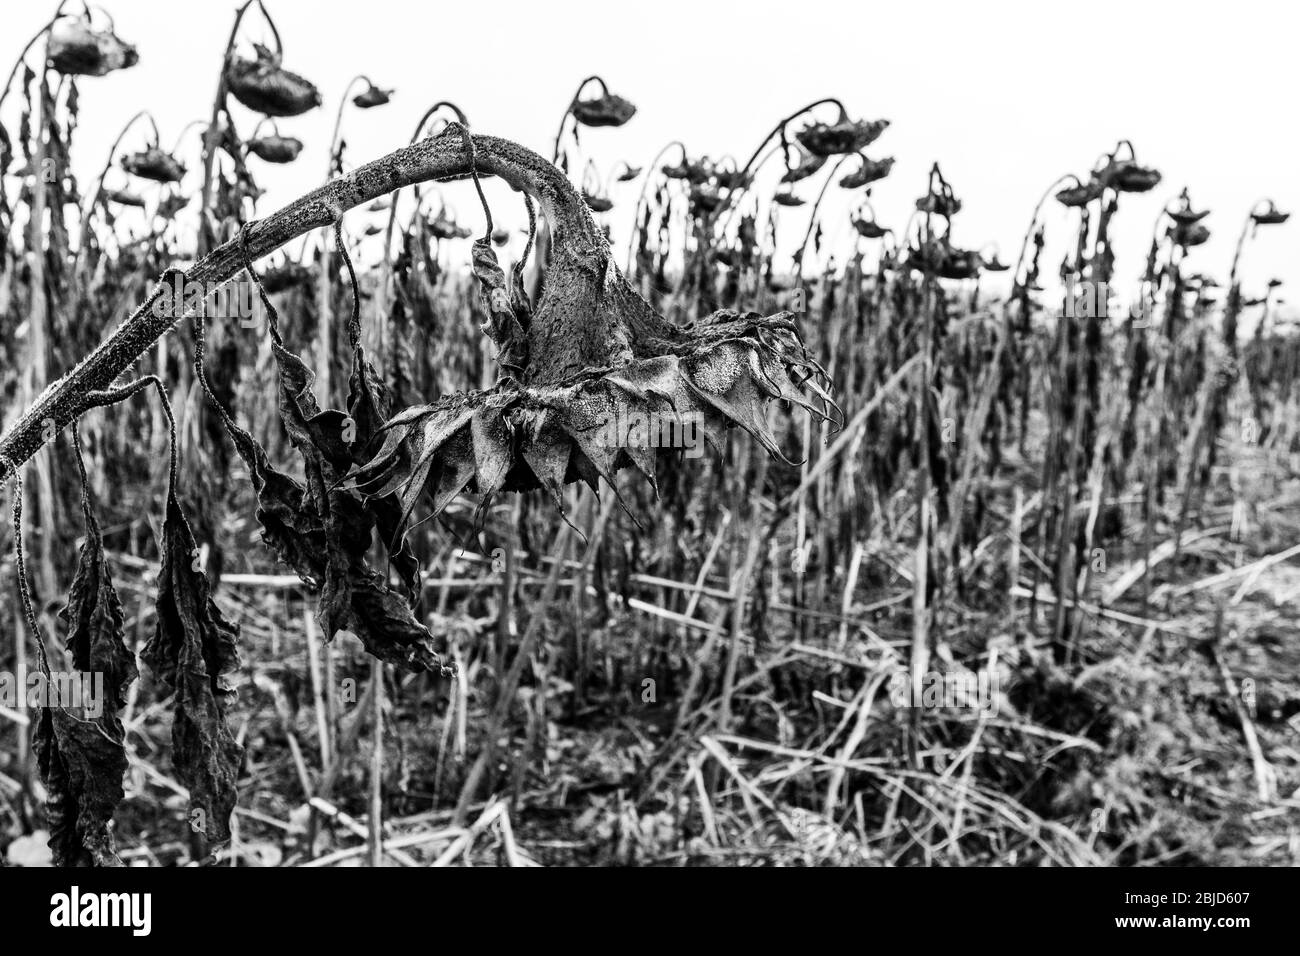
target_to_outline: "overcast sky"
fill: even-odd
[[[999,244],[1004,259],[1013,259],[1033,206],[1046,187],[1062,172],[1083,173],[1121,137],[1134,140],[1140,161],[1159,167],[1166,179],[1152,194],[1124,197],[1115,239],[1123,276],[1140,269],[1159,208],[1189,185],[1196,205],[1211,208],[1212,240],[1193,252],[1189,267],[1225,278],[1238,232],[1250,205],[1267,195],[1289,210],[1300,209],[1292,44],[1300,26],[1300,6],[1285,2],[1169,3],[1099,0],[1083,4],[1028,2],[854,2],[744,3],[677,0],[637,5],[556,0],[495,4],[316,0],[267,0],[285,42],[285,66],[310,78],[323,92],[325,107],[280,125],[307,145],[299,161],[287,167],[260,166],[266,215],[323,179],[330,127],[348,79],[359,72],[398,90],[392,104],[366,113],[349,108],[343,124],[351,161],[358,164],[405,144],[424,109],[439,98],[460,103],[476,130],[509,137],[548,155],[559,118],[579,79],[597,72],[640,110],[622,129],[584,131],[583,146],[604,172],[620,159],[642,166],[669,140],[683,139],[694,152],[747,157],[778,117],[815,98],[838,95],[858,118],[889,118],[893,124],[869,152],[898,159],[891,177],[877,185],[872,199],[883,224],[902,226],[936,159],[964,202],[953,237],[961,245]],[[227,0],[110,0],[118,33],[138,48],[141,62],[132,69],[82,83],[82,122],[75,146],[78,171],[88,185],[118,129],[139,108],[154,111],[167,147],[185,123],[208,116],[236,4]],[[1293,280],[1300,240],[1299,216],[1294,224],[1261,232],[1244,269],[1248,293],[1273,276]],[[50,14],[53,4],[11,3],[5,9],[6,62]],[[479,222],[471,187],[452,186],[447,195],[472,225]],[[258,15],[250,12],[242,35],[256,41],[269,35]],[[197,167],[198,135],[193,131],[179,149],[184,162]],[[836,209],[827,238],[848,240],[846,216]],[[1064,241],[1065,212],[1054,208],[1048,225]],[[626,213],[636,196],[623,186],[613,197]],[[238,107],[241,132],[250,132],[255,118]],[[803,224],[797,209],[786,220]]]

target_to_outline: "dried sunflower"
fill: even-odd
[[[303,142],[295,138],[276,135],[268,135],[249,140],[247,144],[248,149],[251,153],[264,161],[276,164],[284,164],[294,161],[300,153],[303,147]]]
[[[1104,186],[1095,178],[1086,183],[1062,189],[1055,194],[1055,198],[1063,205],[1069,207],[1081,207],[1100,197],[1104,191]]]
[[[1146,192],[1158,185],[1161,180],[1161,174],[1153,168],[1140,165],[1132,160],[1116,161],[1112,160],[1099,172],[1098,177],[1103,184],[1121,192],[1138,193]]]
[[[583,100],[576,100],[571,107],[571,113],[580,124],[591,127],[620,127],[629,121],[636,112],[636,106],[629,101],[614,94],[606,93],[599,97]]]
[[[694,161],[684,158],[681,162],[675,166],[665,165],[660,168],[662,173],[666,178],[684,180],[696,185],[708,182],[713,175],[707,163],[702,161]]]
[[[886,177],[890,172],[895,162],[894,158],[890,157],[876,161],[871,160],[864,157],[858,170],[848,174],[839,180],[839,186],[846,189],[856,189],[870,184]]]
[[[916,201],[916,209],[921,212],[950,218],[960,211],[962,204],[960,200],[952,195],[930,193]]]
[[[851,223],[860,236],[871,239],[883,238],[890,230],[881,226],[872,218],[854,214],[851,218]]]
[[[824,155],[818,155],[809,153],[802,156],[799,161],[782,176],[780,182],[789,184],[799,182],[813,175],[825,165],[828,158]]]
[[[711,173],[713,181],[718,187],[731,190],[741,188],[746,188],[753,181],[753,174],[737,170],[715,170]]]
[[[136,49],[116,36],[111,27],[101,30],[95,29],[86,15],[78,18],[59,19],[51,28],[47,46],[47,55],[50,66],[61,73],[69,75],[103,76],[113,71],[132,67],[139,61]]]
[[[383,426],[365,462],[349,473],[348,486],[371,498],[397,494],[407,516],[423,496],[436,514],[464,489],[483,495],[543,488],[563,514],[563,484],[581,480],[595,487],[600,477],[613,486],[616,471],[631,466],[655,485],[658,447],[638,432],[636,422],[648,419],[699,423],[705,439],[717,442],[727,427],[740,426],[772,454],[784,457],[765,410],[770,400],[790,401],[828,418],[832,409],[822,369],[805,352],[792,314],[767,316],[723,310],[684,326],[664,318],[628,282],[617,267],[607,241],[576,190],[559,171],[515,147],[538,181],[530,191],[541,197],[553,237],[552,258],[538,307],[523,317],[505,287],[507,279],[486,242],[475,243],[474,272],[491,321],[486,329],[499,350],[499,381],[491,389],[447,396],[432,404],[404,409]]]
[[[111,201],[120,205],[129,206],[144,209],[146,205],[144,198],[138,195],[125,190],[107,189],[103,191],[104,196]]]
[[[281,67],[279,54],[272,52],[260,44],[255,44],[256,59],[251,60],[236,56],[231,61],[226,77],[228,88],[238,101],[247,107],[268,116],[281,117],[297,116],[321,105],[322,99],[318,90],[310,81]]]
[[[1278,210],[1273,201],[1268,199],[1266,207],[1262,212],[1251,212],[1251,218],[1256,225],[1275,225],[1285,223],[1290,218],[1290,213]]]
[[[972,250],[964,250],[953,246],[945,239],[932,239],[908,250],[907,265],[911,268],[946,279],[957,280],[971,279],[979,274],[982,264],[982,260],[978,253]]]
[[[387,104],[395,91],[391,89],[383,89],[367,81],[367,89],[353,97],[352,101],[355,106],[361,109],[368,109]]]
[[[605,213],[610,211],[614,205],[611,199],[606,196],[597,193],[593,193],[583,190],[582,195],[584,201],[593,212],[600,213]]]
[[[825,157],[856,152],[873,143],[889,125],[889,120],[861,121],[852,121],[842,112],[839,121],[833,124],[814,123],[796,133],[796,139],[808,152]]]
[[[138,177],[161,183],[178,183],[185,175],[185,167],[172,155],[155,146],[143,151],[126,155],[121,158],[121,165],[129,173]]]
[[[462,239],[471,237],[472,233],[469,228],[461,226],[446,215],[445,211],[440,211],[436,217],[427,224],[432,235],[441,240]]]
[[[1194,224],[1205,218],[1209,214],[1209,210],[1195,211],[1189,207],[1169,211],[1168,214],[1177,224],[1185,226]]]

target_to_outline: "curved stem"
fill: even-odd
[[[634,210],[632,235],[629,241],[628,256],[626,262],[626,269],[630,273],[633,265],[636,240],[636,232],[649,183],[654,176],[664,154],[674,147],[680,148],[682,155],[682,165],[687,163],[687,148],[680,140],[673,140],[663,147],[656,155],[647,168]]]
[[[89,194],[80,214],[79,243],[76,255],[76,264],[80,264],[85,249],[88,243],[90,217],[103,191],[103,183],[112,165],[113,159],[122,141],[133,125],[142,118],[147,118],[151,125],[156,144],[159,139],[159,132],[155,119],[148,110],[142,110],[133,115],[122,128],[111,146],[103,168],[97,179],[94,192]]]
[[[1255,212],[1261,204],[1270,201],[1264,198],[1252,205],[1244,223],[1243,228],[1236,245],[1231,267],[1229,281],[1230,291],[1237,286],[1237,278],[1239,262],[1247,239],[1254,221]]]
[[[836,174],[843,163],[856,154],[851,154],[840,158],[830,170],[813,205],[804,238],[798,250],[795,265],[795,287],[799,285],[802,280],[802,270],[808,242],[818,221],[818,212],[821,204],[830,185],[834,180]]]
[[[740,172],[740,185],[735,189],[729,191],[726,199],[709,219],[710,226],[722,212],[728,210],[733,203],[747,188],[744,184],[745,177],[751,170],[766,146],[775,138],[780,138],[783,144],[786,144],[785,130],[786,126],[802,115],[824,104],[833,104],[839,108],[842,115],[847,113],[841,101],[834,97],[826,97],[810,103],[781,120],[762,140]]]
[[[474,167],[480,175],[495,175],[538,200],[559,246],[609,251],[603,235],[572,185],[560,171],[531,151],[508,140],[482,135],[469,136],[474,148],[473,164],[462,131],[458,129],[391,153],[305,195],[274,214],[249,226],[245,236],[249,261],[262,258],[309,231],[334,224],[347,210],[417,182],[465,179]],[[1,481],[6,481],[47,442],[46,435],[63,428],[87,409],[87,395],[108,388],[181,318],[157,292],[101,344],[34,402],[0,440]],[[238,236],[204,256],[188,271],[188,279],[214,289],[232,280],[242,269],[244,256]],[[47,419],[55,424],[52,431],[44,427]]]
[[[772,147],[766,154],[762,156],[749,172],[755,175],[774,156],[781,150],[781,146],[777,145]],[[727,211],[727,218],[722,223],[720,229],[715,230],[715,234],[725,236],[734,218],[738,206],[729,204]]]
[[[553,149],[552,162],[557,164],[559,159],[560,144],[567,119],[571,115],[574,105],[578,102],[583,90],[591,82],[597,82],[601,87],[603,96],[608,96],[608,88],[604,80],[599,75],[592,75],[583,80],[579,85],[567,108],[561,119],[559,128],[556,135]]]
[[[251,6],[257,5],[272,33],[275,42],[277,55],[282,54],[282,42],[277,28],[262,0],[246,0],[237,10],[225,51],[208,129],[205,133],[203,151],[203,180],[199,213],[199,254],[206,252],[209,235],[207,216],[212,197],[213,171],[220,132],[219,123],[222,113],[228,114],[226,104],[228,92],[227,76],[233,59],[240,26],[246,13]]]
[[[1060,185],[1068,180],[1073,180],[1077,186],[1082,184],[1075,174],[1067,173],[1056,180],[1051,184],[1038,201],[1034,209],[1029,226],[1025,232],[1013,275],[1013,284],[1020,283],[1020,272],[1024,263],[1030,241],[1037,225],[1042,208],[1050,197],[1056,193]]]
[[[365,75],[359,74],[349,80],[340,101],[329,143],[327,158],[328,165],[326,181],[334,175],[335,163],[335,152],[338,144],[344,110],[346,106],[351,89],[360,79],[373,87],[373,84]]]
[[[396,223],[398,192],[394,192],[391,198],[391,203],[383,243],[384,254],[382,261],[377,302],[380,319],[378,326],[378,360],[382,366],[384,358],[383,345],[385,338],[385,320],[392,276],[391,242]],[[452,101],[440,100],[427,109],[417,124],[410,140],[410,144],[414,144],[419,138],[426,125],[440,109],[447,108],[453,111],[461,125],[468,129],[470,125],[465,113]],[[417,204],[421,200],[417,193]]]
[[[1252,230],[1254,212],[1264,200],[1260,200],[1253,205],[1245,220],[1236,245],[1230,271],[1227,300],[1225,304],[1226,315],[1225,326],[1231,326],[1241,308],[1241,298],[1238,274],[1239,263],[1245,244]]]

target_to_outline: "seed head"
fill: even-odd
[[[121,165],[127,172],[138,177],[161,183],[177,183],[184,177],[185,168],[175,157],[155,146],[141,152],[132,153],[122,157]]]
[[[119,38],[111,28],[96,30],[87,16],[75,18],[64,18],[57,21],[51,29],[47,47],[49,63],[55,70],[68,75],[103,76],[113,71],[132,67],[139,61],[136,49]]]
[[[602,96],[591,99],[575,101],[571,109],[572,114],[580,124],[591,127],[620,127],[629,121],[636,112],[636,108],[634,104],[622,97],[608,93]]]
[[[840,179],[839,186],[846,189],[856,189],[870,184],[886,177],[890,172],[896,160],[891,157],[876,161],[871,160],[864,157],[857,171],[848,174]]]
[[[263,46],[255,44],[256,59],[251,60],[236,56],[231,62],[226,78],[229,90],[239,102],[251,109],[272,117],[290,117],[300,115],[322,104],[322,99],[318,89],[309,81],[299,75],[283,69],[280,65],[280,57]]]
[[[286,164],[296,159],[303,147],[303,143],[295,138],[276,135],[269,135],[250,140],[247,144],[248,151],[264,161],[275,164]]]
[[[843,112],[839,121],[833,124],[814,123],[797,132],[796,139],[808,152],[824,157],[847,154],[859,151],[874,142],[889,125],[889,120],[861,121],[851,121]]]

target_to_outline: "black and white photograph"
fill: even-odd
[[[1290,295],[1300,276],[1300,134],[1289,107],[1300,9],[1280,3],[749,3],[727,2],[433,4],[414,0],[43,0],[5,5],[0,52],[0,864],[16,923],[153,936],[147,890],[160,921],[167,891],[265,893],[255,876],[149,878],[162,869],[390,869],[379,888],[434,895],[453,881],[399,871],[423,868],[959,870],[943,884],[989,894],[987,872],[1053,870],[1015,891],[1028,906],[1068,871],[1108,873],[1108,888],[1055,910],[1118,937],[1154,927],[1240,938],[1253,924],[1248,874],[1300,865],[1300,312]],[[275,885],[314,896],[357,881],[301,875]],[[46,888],[18,920],[15,892]]]

